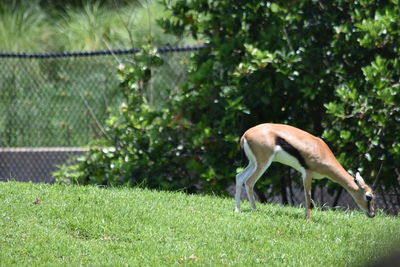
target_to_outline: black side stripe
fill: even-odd
[[[299,161],[300,165],[304,167],[306,169],[308,169],[308,167],[303,157],[298,150],[289,143],[284,139],[278,136],[277,135],[275,142],[276,140],[276,145],[278,145],[286,152],[297,159]]]

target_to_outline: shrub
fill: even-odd
[[[110,162],[102,168],[81,165],[88,180],[92,179],[91,170],[108,184],[120,179],[125,182],[135,179],[167,188],[198,186],[205,191],[224,192],[227,186],[234,182],[234,168],[239,165],[239,136],[249,127],[262,122],[273,122],[288,123],[321,136],[323,132],[339,154],[339,160],[353,170],[359,165],[364,170],[376,169],[377,165],[369,165],[368,157],[375,160],[385,155],[392,162],[385,167],[392,172],[396,170],[394,163],[400,154],[395,133],[399,131],[398,116],[399,65],[396,56],[399,52],[398,23],[398,1],[359,1],[355,2],[337,1],[236,1],[234,5],[230,0],[208,1],[204,0],[186,1],[163,2],[173,16],[159,21],[163,28],[168,32],[179,36],[186,35],[207,40],[207,46],[192,58],[187,81],[172,99],[164,111],[155,111],[141,100],[140,105],[132,100],[141,96],[140,89],[150,71],[147,60],[126,73],[123,83],[128,101],[126,111],[111,120],[111,140],[106,144],[116,147],[106,152],[97,149],[91,162]],[[269,179],[256,185],[271,184],[274,191],[286,187],[284,177],[272,168]],[[110,164],[117,157],[119,162]]]

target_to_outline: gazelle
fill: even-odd
[[[326,177],[333,181],[338,183],[348,191],[360,208],[371,218],[375,216],[375,211],[374,202],[375,196],[373,191],[364,181],[358,172],[355,178],[347,172],[337,160],[332,152],[323,140],[297,128],[287,125],[280,124],[264,123],[251,128],[245,132],[240,141],[241,146],[244,150],[249,162],[248,166],[236,176],[236,192],[235,196],[236,206],[235,211],[240,212],[240,199],[242,186],[245,185],[252,210],[256,209],[254,194],[253,190],[256,182],[268,168],[272,162],[278,162],[294,168],[302,174],[305,195],[306,219],[311,219],[310,207],[311,203],[311,183],[313,178],[320,179]]]

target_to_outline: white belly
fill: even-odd
[[[278,162],[285,165],[289,166],[293,168],[301,173],[303,178],[304,178],[306,174],[306,170],[305,169],[299,162],[296,158],[292,156],[281,148],[282,147],[278,146],[275,149],[275,154],[273,160],[273,162]],[[326,177],[327,176],[314,172],[313,173],[313,178],[317,179],[321,179]]]
[[[299,162],[296,158],[292,156],[281,148],[280,146],[276,146],[275,151],[275,155],[273,161],[274,162],[278,162],[291,167],[295,169],[301,173],[303,178],[306,174],[306,170],[305,169]]]
[[[314,171],[313,178],[318,179],[326,178],[326,176],[318,173],[316,173]]]

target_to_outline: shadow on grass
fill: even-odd
[[[269,209],[267,210],[263,209],[259,209],[253,210],[250,208],[243,208],[245,209],[241,209],[240,213],[251,214],[251,213],[255,213],[262,214],[269,217],[273,217],[273,216],[289,218],[296,219],[301,219],[306,221],[305,216],[304,209],[300,208],[299,207],[299,212],[296,211],[296,212],[284,209]]]

